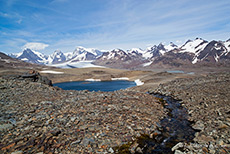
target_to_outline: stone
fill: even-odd
[[[130,146],[130,152],[133,154],[135,153],[135,151],[139,144],[136,142],[134,143]]]
[[[13,125],[11,124],[4,124],[0,125],[0,131],[2,131],[7,130],[13,128]]]
[[[192,126],[193,129],[202,131],[203,129],[204,131],[205,126],[204,125],[201,121],[197,121],[195,124],[195,125]]]
[[[71,143],[71,145],[79,144],[81,141],[80,139],[77,140]]]
[[[113,153],[114,153],[114,150],[110,147],[108,151],[108,152]]]
[[[94,143],[95,142],[94,139],[90,138],[86,138],[85,136],[84,140],[83,138],[80,144],[86,147],[87,146],[91,143]]]
[[[23,154],[23,151],[15,151],[10,154]]]
[[[55,129],[51,131],[51,134],[54,136],[58,136],[61,132],[61,130]]]
[[[173,154],[183,154],[185,153],[179,150],[175,150],[175,153]]]
[[[143,153],[142,149],[139,147],[137,147],[136,150],[136,152],[141,153]]]
[[[185,145],[181,142],[177,143],[172,149],[172,151],[174,151],[180,148],[183,148],[184,146]]]

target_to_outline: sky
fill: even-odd
[[[144,49],[150,46],[161,43],[167,44],[173,42],[178,45],[185,43],[188,39],[192,40],[199,37],[209,41],[214,40],[220,40],[224,41],[230,38],[230,0],[0,0],[0,51],[8,54],[20,52],[27,47],[39,51],[44,54],[50,54],[58,49],[64,52],[73,52],[77,46],[82,46],[88,48],[96,48],[100,50],[111,50],[117,48],[125,50],[133,48],[140,48]]]

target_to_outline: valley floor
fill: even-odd
[[[221,68],[193,70],[183,69],[184,73],[168,73],[164,70],[160,69],[152,71],[133,71],[102,68],[66,69],[43,68],[39,71],[50,70],[64,73],[40,73],[47,76],[55,82],[74,81],[84,80],[89,78],[93,79],[110,80],[114,78],[126,77],[133,81],[139,79],[146,84],[125,90],[113,92],[65,91],[61,89],[34,82],[29,82],[25,80],[18,80],[12,76],[3,77],[12,73],[12,70],[0,70],[1,77],[0,78],[0,111],[1,115],[0,124],[0,153],[9,153],[13,152],[22,153],[36,153],[40,152],[67,153],[114,153],[113,147],[126,143],[143,133],[151,134],[156,128],[157,124],[165,115],[166,111],[155,97],[145,92],[156,92],[167,95],[170,95],[183,101],[182,105],[188,109],[189,116],[189,120],[194,123],[193,128],[200,131],[196,135],[193,143],[181,143],[174,148],[178,153],[182,151],[187,153],[191,152],[200,153],[226,153],[230,152],[230,89],[230,72],[227,68],[221,69]],[[14,75],[19,72],[23,72],[23,70],[14,70]]]

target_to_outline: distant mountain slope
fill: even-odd
[[[183,45],[179,48],[173,50],[167,53],[163,56],[157,58],[153,60],[152,66],[155,65],[163,65],[178,66],[189,65],[191,66],[197,64],[201,65],[202,64],[207,64],[211,65],[222,64],[230,63],[230,56],[229,51],[230,53],[229,46],[229,40],[224,42],[220,41],[213,41],[209,42],[199,38],[196,39],[187,41],[184,45]]]
[[[23,52],[12,54],[10,54],[11,57],[19,59],[23,61],[31,63],[47,65],[54,64],[59,64],[67,62],[72,62],[85,61],[94,60],[98,57],[102,55],[102,52],[96,49],[90,48],[78,47],[71,53],[72,52],[67,53],[63,53],[63,52],[59,50],[55,50],[52,54],[48,56],[44,55],[41,53],[27,48],[22,51]]]
[[[16,68],[14,69],[18,68],[35,67],[40,67],[39,65],[28,63],[25,62],[11,57],[1,52],[0,53],[0,68]]]
[[[94,64],[99,65],[111,67],[118,68],[132,68],[138,66],[142,64],[147,61],[142,57],[142,54],[138,52],[133,50],[133,51],[126,52],[120,49],[116,49],[111,51],[103,53],[103,55],[97,59],[94,63]]]
[[[44,64],[48,61],[47,60],[48,57],[44,55],[39,52],[37,52],[28,48],[24,49],[21,53],[16,54],[12,54],[11,56],[26,62],[38,64]]]
[[[60,50],[55,50],[53,54],[49,55],[47,60],[48,62],[48,64],[55,64],[65,62],[67,58],[66,57]]]
[[[92,66],[99,65],[107,67],[122,68],[131,68],[148,67],[150,68],[157,65],[162,66],[170,66],[177,67],[188,66],[188,65],[192,67],[198,65],[206,64],[210,65],[223,64],[228,64],[230,60],[230,39],[226,41],[218,41],[214,40],[209,42],[201,38],[197,38],[193,40],[189,40],[182,45],[178,46],[171,42],[167,45],[161,44],[151,46],[144,50],[139,48],[133,48],[129,50],[125,51],[120,49],[115,49],[111,51],[106,52],[102,52],[99,50],[91,48],[78,47],[77,46],[73,52],[65,53],[59,50],[54,51],[54,53],[48,56],[46,56],[36,51],[29,49],[25,49],[23,52],[15,54],[11,54],[11,56],[27,62],[39,64],[60,66],[64,67],[68,65],[71,66],[79,66],[84,62],[91,63],[87,66]],[[94,65],[90,65],[93,63]]]
[[[161,43],[159,45],[155,45],[152,47],[146,48],[148,49],[144,52],[146,53],[143,53],[143,57],[147,58],[145,59],[150,59],[152,60],[156,58],[157,57],[162,56],[166,53],[176,48],[177,48],[177,46],[171,42],[170,43],[170,44],[166,46]]]
[[[68,60],[75,62],[78,61],[83,61],[94,60],[98,57],[102,55],[102,52],[96,49],[88,48],[89,49],[82,47],[77,47],[73,52],[73,53],[68,55]]]

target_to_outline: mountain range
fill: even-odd
[[[54,53],[48,56],[33,50],[26,48],[22,52],[10,55],[11,57],[16,58],[22,60],[26,62],[38,64],[58,66],[63,64],[70,65],[75,63],[84,62],[88,61],[93,64],[107,67],[120,68],[152,67],[153,66],[169,66],[178,67],[187,65],[193,66],[203,64],[207,65],[224,64],[228,64],[230,61],[230,39],[226,41],[207,41],[200,38],[197,38],[193,40],[189,40],[182,45],[178,46],[171,42],[168,46],[161,43],[158,45],[151,46],[144,50],[137,48],[135,48],[125,51],[121,49],[115,49],[111,51],[103,52],[99,50],[91,48],[77,47],[73,52],[65,53],[59,50],[54,51]]]

